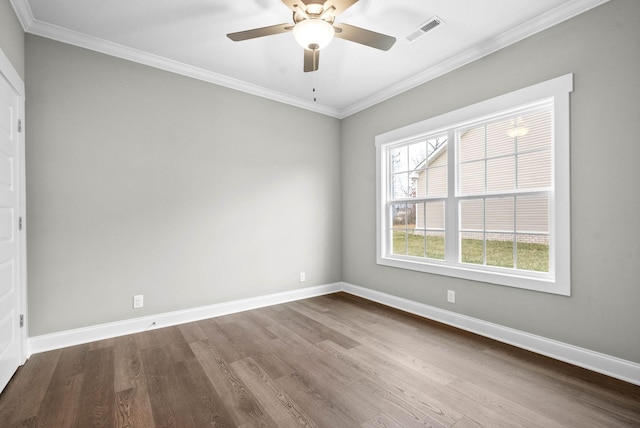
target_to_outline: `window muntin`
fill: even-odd
[[[389,214],[390,236],[393,243],[390,253],[397,256],[406,256],[438,260],[444,260],[445,204],[443,199],[447,197],[448,189],[447,162],[446,150],[448,134],[436,134],[388,148],[390,194],[388,198],[390,209]],[[406,199],[411,199],[411,203],[402,203]]]
[[[553,115],[553,102],[550,100],[529,110],[520,110],[514,114],[506,114],[497,119],[475,124],[471,127],[455,130],[458,151],[457,164],[459,174],[457,195],[461,197],[472,195],[483,197],[459,200],[459,234],[460,262],[481,265],[549,273],[549,205],[553,195],[552,179]]]
[[[375,138],[378,154],[378,264],[560,294],[570,295],[569,186],[569,94],[572,89],[572,74],[555,79],[384,134]]]

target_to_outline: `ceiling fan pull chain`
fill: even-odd
[[[316,92],[317,80],[316,74],[318,73],[313,73],[313,89],[312,91],[314,96],[313,99],[314,102],[317,102]]]

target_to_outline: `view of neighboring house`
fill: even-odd
[[[551,109],[542,108],[514,116],[462,127],[456,131],[457,145],[457,172],[459,179],[457,192],[459,215],[459,239],[466,240],[514,242],[513,249],[524,243],[548,245],[550,234],[548,215],[551,196],[548,190],[553,180],[551,143],[553,118]],[[445,226],[445,200],[448,196],[447,182],[448,146],[447,135],[426,138],[397,150],[397,158],[407,157],[407,162],[394,162],[407,165],[408,172],[402,172],[403,168],[392,165],[391,169],[401,171],[393,174],[394,198],[412,200],[393,204],[394,230],[405,229],[406,234],[420,235],[443,241]]]

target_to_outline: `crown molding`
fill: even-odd
[[[26,32],[75,46],[145,65],[159,69],[243,92],[325,115],[338,118],[340,114],[339,110],[320,104],[295,97],[236,79],[153,54],[51,24],[33,18],[30,9],[26,0],[9,0],[18,5],[16,12]]]
[[[407,79],[380,91],[373,96],[365,98],[342,110],[340,118],[344,118],[361,111],[448,73],[511,45],[598,6],[611,0],[572,0],[539,16],[535,19],[502,33],[497,36],[478,44],[471,48],[433,67],[427,69]]]
[[[27,32],[33,23],[34,19],[30,6],[27,0],[9,0],[15,11],[24,31]]]
[[[547,12],[528,22],[481,43],[435,66],[422,71],[405,80],[390,86],[343,109],[338,109],[299,98],[186,64],[57,26],[35,19],[27,0],[10,0],[25,32],[142,64],[188,77],[197,79],[325,115],[342,119],[366,109],[486,56],[607,2],[611,0],[571,0],[556,8]]]

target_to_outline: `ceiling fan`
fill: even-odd
[[[295,39],[304,49],[304,72],[318,71],[319,63],[319,51],[327,45],[335,37],[361,44],[385,51],[389,50],[397,40],[393,37],[343,23],[334,24],[336,17],[359,0],[282,0],[284,4],[293,11],[293,24],[286,23],[227,34],[232,41],[241,41],[261,37],[279,34],[292,31]]]

